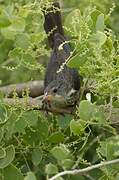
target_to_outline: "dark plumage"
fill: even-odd
[[[61,17],[60,8],[58,3],[53,3],[52,7],[48,9],[45,9],[44,13],[45,19],[44,28],[47,34],[48,34],[48,38],[49,44],[52,49],[51,57],[50,57],[48,65],[46,70],[44,84],[44,105],[43,107],[48,111],[59,113],[65,113],[69,109],[68,113],[72,113],[73,110],[79,98],[80,81],[80,77],[79,76],[78,71],[72,68],[68,68],[65,64],[63,69],[58,74],[57,72],[61,66],[66,60],[70,55],[71,50],[70,46],[67,42],[67,38],[64,35],[64,34],[61,21]],[[54,97],[59,97],[62,101],[66,102],[62,106],[60,102],[59,105],[52,101],[56,98]],[[63,110],[61,110],[63,108],[64,112],[60,112]],[[58,107],[53,107],[56,106]]]

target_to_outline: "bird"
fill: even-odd
[[[48,42],[51,49],[51,53],[48,64],[46,68],[45,76],[44,81],[44,91],[43,104],[43,108],[47,113],[51,112],[55,114],[60,114],[64,115],[66,113],[71,114],[75,111],[77,103],[78,103],[80,94],[80,76],[77,69],[67,67],[66,62],[66,61],[70,56],[72,51],[69,42],[68,38],[65,35],[63,30],[60,6],[58,2],[54,2],[51,6],[52,7],[45,8],[43,9],[44,19],[44,29],[46,33],[48,38]],[[63,64],[63,68],[59,71],[59,70]]]

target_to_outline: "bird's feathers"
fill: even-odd
[[[74,99],[74,101],[72,96],[71,98],[73,101],[72,100],[72,105],[74,106],[78,100],[79,95],[78,97],[80,86],[80,78],[77,70],[70,68],[66,66],[66,61],[69,57],[71,52],[71,49],[66,37],[64,35],[61,20],[61,15],[59,5],[58,3],[54,3],[50,10],[49,7],[44,14],[45,18],[44,28],[46,32],[47,35],[48,33],[48,38],[49,44],[52,49],[51,57],[50,57],[48,65],[46,69],[44,84],[44,89],[45,87],[44,93],[47,93],[47,95],[53,94],[51,95],[54,96],[53,88],[57,88],[57,93],[56,91],[55,95],[59,95],[65,99],[69,95],[67,94],[71,94],[72,89],[78,93],[73,93]],[[63,64],[64,64],[63,68],[59,73],[58,71],[62,65]],[[54,11],[53,12],[53,7],[54,7],[59,10]],[[70,100],[69,98],[71,97],[68,97],[68,100]]]
[[[48,39],[50,47],[53,48],[54,46],[54,36],[57,32],[58,33],[62,35],[64,35],[62,26],[61,17],[60,8],[59,3],[55,2],[57,3],[53,3],[52,5],[53,6],[47,9],[44,9],[44,18],[45,16],[44,28],[46,32],[47,35],[48,33]]]

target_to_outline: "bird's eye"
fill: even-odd
[[[53,92],[56,93],[57,92],[57,88],[53,88]]]

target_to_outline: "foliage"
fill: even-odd
[[[50,115],[47,117],[41,112],[29,109],[25,107],[18,107],[20,108],[6,106],[2,104],[2,95],[0,103],[0,180],[10,180],[16,179],[21,180],[31,180],[41,179],[52,176],[63,170],[87,167],[89,165],[98,163],[104,160],[111,160],[119,156],[119,151],[118,132],[111,125],[111,120],[112,107],[119,108],[119,48],[118,39],[119,35],[118,24],[116,20],[119,15],[118,11],[119,7],[118,0],[115,0],[115,5],[106,0],[102,1],[96,0],[91,2],[87,0],[83,1],[73,0],[69,1],[65,0],[62,11],[63,15],[65,33],[69,36],[69,39],[72,49],[71,57],[67,59],[66,66],[77,68],[82,77],[82,86],[90,84],[93,86],[90,93],[90,98],[86,98],[85,93],[81,98],[80,104],[77,108],[76,116],[68,115],[64,116],[56,116]],[[47,40],[43,27],[43,21],[42,6],[49,6],[51,1],[15,0],[0,0],[0,81],[1,85],[37,79],[42,79],[44,75],[44,70],[50,51],[47,46]],[[83,175],[65,176],[64,179],[111,179],[119,179],[118,165],[112,165],[99,169],[97,169]],[[110,116],[107,116],[103,108],[110,108]],[[16,101],[17,104],[17,96]]]

